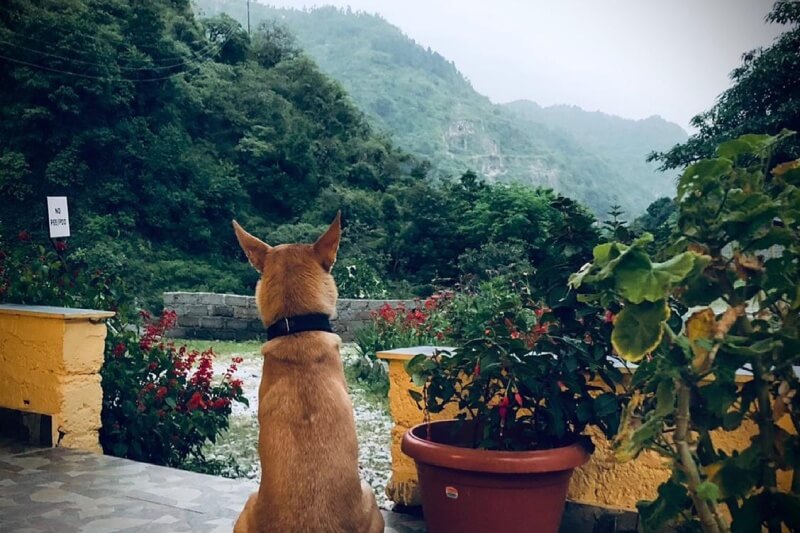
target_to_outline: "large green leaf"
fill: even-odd
[[[670,311],[665,299],[654,302],[643,302],[639,304],[628,304],[619,314],[616,318],[611,339],[614,348],[620,356],[629,361],[637,362],[659,345],[664,333],[664,323],[669,317]]]
[[[679,180],[677,191],[677,198],[680,202],[687,194],[696,190],[701,190],[704,184],[710,181],[718,181],[724,176],[728,175],[732,169],[732,162],[727,159],[721,158],[719,159],[708,159],[700,161],[689,166]]]
[[[740,155],[757,154],[761,152],[776,141],[779,137],[763,134],[747,134],[723,143],[719,145],[716,151],[718,157],[727,159],[733,161]]]
[[[654,302],[664,299],[675,286],[685,280],[688,275],[694,270],[695,256],[692,252],[684,252],[663,263],[651,263],[649,256],[645,253],[637,250],[626,254],[616,267],[615,272],[616,288],[620,295],[632,302],[638,304],[645,301]]]
[[[655,416],[659,417],[663,417],[671,414],[674,410],[676,395],[674,381],[671,379],[665,379],[660,381],[657,387],[656,400]]]
[[[637,505],[645,532],[646,531],[658,531],[668,524],[682,512],[691,507],[691,501],[684,485],[673,479],[670,479],[658,487],[658,496],[656,500],[651,502],[640,501]]]
[[[593,249],[594,262],[586,265],[578,272],[571,275],[569,279],[569,285],[573,288],[577,288],[583,283],[595,283],[603,281],[613,276],[616,268],[625,258],[631,252],[642,253],[646,246],[653,241],[653,235],[645,233],[628,246],[617,242],[600,244]]]

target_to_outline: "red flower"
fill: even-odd
[[[56,241],[54,244],[56,250],[62,252],[67,250],[67,245],[66,241]]]
[[[519,406],[522,406],[523,404],[523,399],[520,393],[518,392],[516,392],[514,396],[514,398],[516,402]]]
[[[519,331],[513,331],[510,333],[510,337],[513,339],[518,339],[520,338],[520,334]]]
[[[406,317],[406,321],[411,327],[415,327],[420,326],[424,324],[427,318],[425,314],[421,310],[415,309],[407,313]]]
[[[606,310],[604,314],[604,322],[613,324],[616,315],[612,312],[610,310]]]
[[[380,318],[387,322],[394,322],[397,316],[397,313],[393,307],[390,304],[386,303],[379,309],[378,314]]]
[[[479,377],[480,375],[481,369],[480,364],[480,360],[477,360],[473,371],[473,375],[476,377]]]
[[[17,237],[19,241],[24,242],[28,242],[31,240],[31,236],[29,232],[27,230],[23,230],[19,232]]]
[[[211,408],[215,410],[218,410],[223,409],[229,406],[231,401],[227,398],[218,398],[211,403]]]
[[[149,370],[152,371],[156,370],[158,366],[157,362],[154,361],[149,364],[148,367]]]
[[[126,350],[126,346],[124,343],[120,342],[114,348],[113,352],[115,357],[119,357],[124,354]]]
[[[538,325],[534,328],[533,332],[534,334],[539,335],[547,334],[549,330],[550,322],[546,322]]]
[[[164,396],[165,398],[169,390],[164,386],[160,386],[157,390],[155,396],[157,400],[163,400]]]
[[[187,402],[187,407],[190,412],[200,408],[206,409],[206,403],[199,392],[195,392],[191,397],[188,403]]]
[[[500,401],[498,410],[501,420],[504,421],[507,415],[510,402],[508,396],[504,396]]]
[[[236,393],[240,393],[242,390],[242,380],[240,379],[235,379],[231,381],[231,387]]]

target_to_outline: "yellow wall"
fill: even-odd
[[[597,447],[589,462],[574,472],[568,496],[571,500],[583,503],[633,510],[637,501],[655,498],[658,486],[671,476],[669,461],[652,451],[643,452],[636,460],[623,463],[615,461],[610,443],[597,429],[591,427],[588,431]],[[390,385],[389,396],[389,406],[395,425],[392,431],[392,477],[387,487],[387,494],[391,500],[406,505],[420,505],[415,463],[401,451],[400,444],[403,436],[407,430],[423,421],[423,415],[408,393],[409,389],[420,390],[411,383],[403,365],[414,355],[425,351],[413,348],[380,352],[377,356],[388,361]],[[745,422],[739,430],[732,432],[722,432],[713,435],[715,444],[727,451],[746,448],[756,431],[755,424]],[[435,419],[453,418],[455,409],[430,418]]]
[[[106,329],[103,319],[110,317],[114,313],[100,311],[39,306],[0,305],[0,407],[52,416],[53,443],[59,443],[59,434],[64,433],[59,445],[101,452],[98,437],[102,399],[99,371],[102,364]]]

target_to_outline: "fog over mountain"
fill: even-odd
[[[454,176],[471,169],[489,181],[515,182],[548,187],[581,201],[600,216],[616,203],[633,216],[643,211],[650,202],[673,191],[673,176],[656,172],[655,165],[644,162],[649,151],[667,149],[687,137],[682,128],[657,116],[638,121],[561,106],[543,108],[531,101],[499,105],[476,90],[454,61],[433,49],[421,46],[389,21],[377,15],[328,7],[306,10],[284,9],[251,4],[250,21],[253,28],[264,22],[281,24],[295,35],[301,48],[327,73],[342,84],[356,104],[376,126],[412,154],[430,162],[432,178]],[[200,0],[196,4],[207,17],[223,12],[246,24],[246,5],[237,0]]]
[[[782,28],[763,22],[772,5],[772,0],[675,0],[667,2],[643,2],[639,0],[615,0],[602,2],[527,0],[460,0],[456,2],[444,0],[271,0],[269,5],[297,8],[328,5],[379,14],[417,42],[452,60],[478,91],[498,104],[526,98],[542,105],[568,104],[638,120],[657,114],[688,129],[690,117],[708,108],[717,96],[731,84],[727,74],[739,64],[743,51],[770,44]]]

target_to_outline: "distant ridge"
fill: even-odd
[[[546,186],[579,200],[601,217],[614,203],[620,204],[632,217],[642,212],[652,201],[675,190],[672,177],[658,172],[644,160],[649,151],[663,150],[687,139],[687,134],[678,126],[659,117],[631,120],[567,105],[544,107],[525,99],[498,106],[476,91],[453,63],[431,49],[422,47],[382,17],[329,6],[301,11],[251,3],[251,26],[275,20],[295,34],[301,47],[317,62],[321,69],[342,84],[358,107],[368,115],[373,124],[390,135],[399,146],[432,163],[431,176],[457,175],[471,168],[490,181],[507,181]],[[246,19],[244,3],[237,0],[200,0],[195,3],[206,16],[224,12],[243,23]]]

